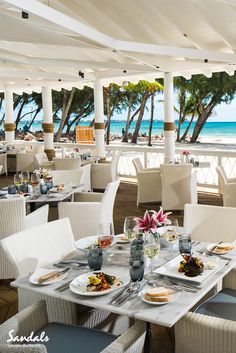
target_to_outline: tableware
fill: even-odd
[[[210,244],[207,246],[207,250],[211,253],[215,254],[216,255],[226,254],[230,252],[235,249],[235,245],[232,243],[227,243],[219,242],[221,243],[216,243]],[[223,251],[217,251],[217,245],[225,246],[226,248],[226,246],[231,247],[232,245],[232,249]]]
[[[16,185],[11,185],[9,186],[8,187],[8,194],[16,194],[17,193],[17,189]]]
[[[40,183],[40,190],[41,194],[47,194],[48,188],[47,184],[46,183],[42,183],[41,185]]]
[[[29,281],[31,283],[37,285],[42,285],[42,286],[56,283],[66,278],[68,274],[69,268],[65,269],[61,271],[56,271],[60,273],[60,276],[51,280],[50,279],[41,283],[38,282],[38,278],[42,276],[43,275],[50,273],[54,271],[53,269],[39,268],[37,269],[36,269],[34,273],[30,276]]]
[[[39,194],[39,189],[40,175],[37,173],[32,173],[31,178],[31,184],[33,188],[33,193],[35,196]]]
[[[129,287],[117,298],[111,302],[112,305],[119,306],[123,305],[124,303],[128,301],[133,294],[137,293],[140,289],[140,282],[137,281],[129,285]]]
[[[227,260],[231,261],[232,259],[229,257],[223,255],[210,252],[207,252],[207,253],[204,251],[199,250],[195,250],[196,252],[203,255],[207,257],[207,256],[211,257],[209,256],[218,256],[221,258],[219,259]]]
[[[170,294],[167,296],[171,299],[169,301],[165,302],[153,302],[146,299],[145,298],[145,294],[146,294],[148,290],[146,289],[145,289],[140,292],[140,296],[143,301],[148,304],[160,306],[158,305],[162,305],[169,304],[177,300],[180,296],[180,292],[178,291],[172,294]]]
[[[191,235],[187,234],[182,234],[179,238],[179,250],[180,254],[187,254],[191,255],[192,251]]]
[[[131,239],[125,238],[127,237],[123,234],[119,234],[115,236],[116,242],[116,243],[121,244],[127,244],[131,242]]]
[[[183,259],[181,255],[178,256],[171,260],[166,264],[153,271],[156,273],[162,275],[179,280],[181,280],[188,283],[188,282],[197,284],[201,284],[212,275],[222,268],[225,264],[225,260],[221,259],[217,262],[217,265],[215,269],[211,270],[204,268],[204,271],[199,275],[195,277],[189,277],[184,275],[184,273],[178,272],[179,264]],[[200,256],[203,261],[204,265],[210,260],[206,257],[208,256]]]
[[[98,241],[99,235],[93,235],[95,236],[90,236],[83,238],[80,239],[76,241],[76,247],[80,250],[87,252],[89,248],[94,246],[98,246]],[[113,237],[113,240],[111,245],[109,246],[113,246],[117,242],[117,238],[115,237]]]
[[[18,173],[14,174],[14,183],[17,188],[19,188],[22,183],[22,178],[21,173]]]
[[[50,189],[50,193],[59,193],[64,191],[65,189],[64,185],[62,188],[58,189],[58,187],[53,187]]]
[[[131,279],[134,282],[142,280],[144,273],[144,242],[143,235],[144,234],[140,233],[136,236],[136,238],[132,240],[130,247],[129,270]]]
[[[137,224],[137,223],[134,216],[128,216],[130,217],[126,217],[124,223],[124,236],[129,240],[130,240],[134,239],[137,235],[138,233],[134,228]]]
[[[74,280],[71,280],[58,287],[53,290],[60,292],[61,292],[65,290],[69,289],[70,285],[70,283]]]
[[[173,257],[174,249],[174,245],[177,241],[179,237],[179,233],[178,220],[176,219],[171,219],[171,226],[166,227],[162,227],[164,228],[164,232],[163,235],[165,239],[169,243],[171,250],[171,254]]]
[[[123,287],[129,283],[129,275],[119,271],[119,269],[104,268],[102,272],[106,273],[106,274],[115,276],[120,279],[123,282],[118,286],[113,285],[110,289],[100,292],[88,292],[86,289],[88,282],[89,284],[88,277],[93,275],[97,272],[90,272],[80,275],[73,280],[70,285],[70,289],[73,293],[85,296],[90,296],[90,297],[106,295],[118,289]]]
[[[21,171],[21,174],[23,183],[25,183],[25,184],[29,181],[30,177],[29,171]]]
[[[102,248],[104,249],[109,248],[113,241],[114,235],[114,228],[112,223],[109,222],[99,223],[98,241],[98,245]]]
[[[152,278],[154,274],[153,271],[153,264],[154,260],[158,258],[160,250],[160,239],[159,234],[151,230],[147,233],[145,233],[144,238],[144,250],[145,258],[149,260],[149,264],[150,270],[149,274],[145,275],[145,278]]]
[[[90,248],[88,251],[88,265],[90,269],[96,271],[101,269],[103,261],[103,249],[99,247],[93,247],[95,248]]]

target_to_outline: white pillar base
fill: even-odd
[[[15,131],[5,131],[5,135],[6,143],[9,145],[13,145],[15,142]]]
[[[95,143],[96,149],[98,152],[100,157],[105,158],[106,156],[105,150],[104,137],[104,129],[98,129],[96,130],[95,131]]]
[[[165,155],[164,162],[167,163],[174,163],[175,155],[175,131],[164,131],[164,137]]]

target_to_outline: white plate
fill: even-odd
[[[202,274],[195,277],[189,277],[184,275],[186,274],[178,272],[179,263],[183,260],[182,256],[180,255],[170,261],[166,264],[153,271],[158,274],[164,275],[171,278],[180,279],[187,282],[191,282],[195,283],[199,285],[203,283],[207,278],[216,272],[221,268],[224,266],[226,261],[221,259],[217,262],[217,266],[212,270],[208,269],[207,268],[206,264],[210,261],[209,257],[200,256],[203,261],[204,265],[204,270]]]
[[[63,189],[57,190],[57,187],[54,187],[50,189],[49,192],[55,193],[59,193],[63,191],[64,191],[65,187],[61,188]]]
[[[51,269],[41,268],[37,268],[34,273],[30,276],[29,281],[29,282],[33,284],[42,286],[43,285],[47,285],[56,283],[66,278],[68,274],[68,272],[62,274],[62,275],[55,279],[46,281],[42,283],[38,283],[38,278],[41,276],[56,270],[57,269]]]
[[[179,298],[180,294],[180,292],[176,292],[172,294],[169,295],[169,296],[171,299],[171,301],[165,302],[153,302],[146,300],[144,296],[147,291],[147,289],[140,291],[140,296],[142,300],[146,303],[153,305],[163,305],[171,303],[175,301]]]
[[[123,236],[124,238],[124,234],[119,234],[115,236],[115,237],[117,241],[116,240],[117,243],[126,244],[131,242],[131,240],[127,239],[122,239]]]
[[[224,252],[213,251],[211,250],[215,245],[216,247],[217,243],[211,243],[213,244],[209,244],[207,247],[207,250],[212,253],[214,254],[221,255],[226,254],[234,250],[235,248],[235,244],[233,243],[223,243],[219,245],[232,246],[233,246],[233,249],[224,251]]]
[[[129,283],[130,279],[128,272],[125,276],[123,273],[119,273],[119,269],[115,269],[105,268],[100,271],[89,272],[81,275],[76,278],[71,282],[70,286],[70,290],[74,293],[85,296],[100,296],[108,294],[116,290],[121,288]],[[109,275],[113,275],[120,279],[123,283],[118,286],[114,286],[114,285],[109,289],[105,291],[99,292],[87,292],[88,277],[92,275],[97,272],[103,272]]]
[[[77,248],[84,251],[88,250],[91,246],[96,244],[98,240],[99,237],[101,237],[101,235],[96,235],[94,236],[90,236],[82,238],[76,241],[76,243],[75,243]],[[114,245],[117,241],[116,236],[114,236],[112,244],[111,243],[110,247]]]

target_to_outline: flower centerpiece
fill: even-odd
[[[172,213],[170,212],[164,213],[164,212],[161,206],[158,212],[154,210],[146,210],[143,218],[138,218],[137,216],[134,220],[136,221],[136,225],[134,228],[135,230],[140,232],[147,233],[151,231],[153,233],[157,231],[157,228],[162,227],[160,226],[171,224],[171,222],[168,218],[168,216]]]

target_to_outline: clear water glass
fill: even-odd
[[[134,238],[137,236],[138,232],[133,228],[135,227],[137,223],[136,224],[135,217],[133,216],[128,216],[130,217],[126,217],[124,223],[124,227],[123,229],[125,237],[129,240],[135,239]]]

